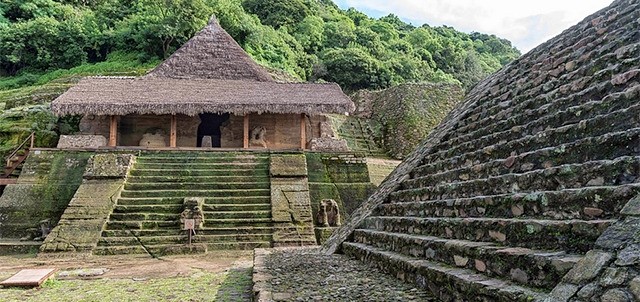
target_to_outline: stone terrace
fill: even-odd
[[[358,212],[325,244],[325,251],[332,252],[342,242],[342,252],[371,264],[401,279],[429,289],[443,301],[517,301],[544,300],[570,269],[592,249],[597,238],[621,217],[619,213],[626,203],[640,193],[640,0],[619,0],[515,61],[474,88],[463,105],[454,110],[414,153],[408,157]],[[637,276],[637,264],[629,277]]]

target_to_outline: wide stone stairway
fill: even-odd
[[[253,152],[193,152],[189,153],[167,152],[147,152],[138,156],[112,214],[111,214],[94,254],[148,253],[154,255],[182,253],[201,253],[211,249],[247,249],[272,246],[272,233],[269,168],[269,154]],[[191,245],[187,245],[188,241],[187,231],[181,230],[180,215],[184,208],[183,201],[188,197],[204,197],[203,207],[204,221],[202,229],[197,229]]]
[[[544,299],[576,262],[594,247],[594,241],[618,218],[624,205],[640,193],[640,112],[638,75],[639,37],[634,24],[638,17],[638,2],[629,7],[618,0],[615,5],[588,19],[523,57],[474,89],[470,94],[465,105],[457,109],[417,152],[419,158],[395,189],[362,221],[341,248],[347,254],[375,265],[399,278],[429,288],[444,301],[525,301]]]

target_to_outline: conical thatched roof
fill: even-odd
[[[162,63],[145,76],[147,78],[162,77],[188,79],[211,79],[244,80],[273,81],[268,72],[256,63],[218,23],[215,17],[211,17],[207,26],[199,32],[179,49]]]
[[[194,115],[207,112],[227,112],[235,114],[258,113],[302,113],[311,114],[352,112],[356,107],[337,84],[292,83],[276,83],[264,68],[255,63],[243,49],[221,28],[213,16],[208,25],[171,56],[148,74],[140,78],[92,77],[86,78],[52,102],[52,111],[58,115],[79,114],[110,115],[143,114],[179,114]]]

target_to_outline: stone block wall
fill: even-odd
[[[556,286],[547,300],[549,302],[617,302],[640,301],[640,194],[630,200],[621,211],[622,218],[606,230],[596,241],[596,248],[588,252],[583,259],[574,266],[564,277],[561,283]]]
[[[19,238],[32,236],[33,229],[39,229],[40,221],[49,219],[52,226],[56,224],[81,183],[90,152],[68,151],[52,151],[32,150],[28,158],[25,162],[17,184],[7,186],[0,198],[0,238]]]

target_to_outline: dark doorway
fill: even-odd
[[[202,147],[202,141],[204,136],[211,136],[212,140],[212,147],[221,147],[221,132],[220,128],[222,124],[228,120],[230,115],[228,113],[222,114],[218,114],[204,113],[199,115],[201,122],[198,128],[197,139],[197,147]]]

